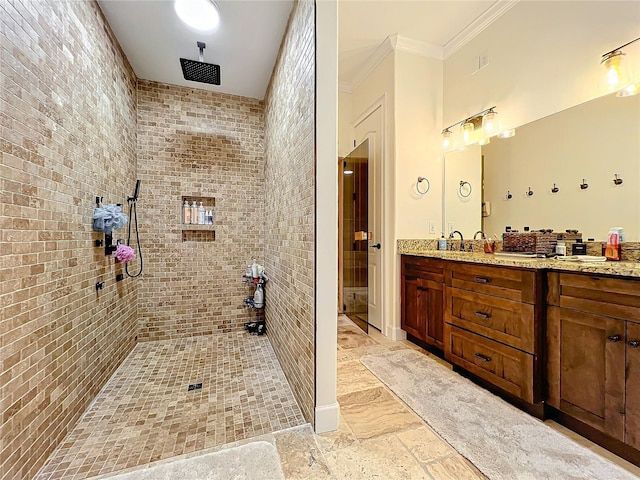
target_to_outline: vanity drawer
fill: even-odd
[[[529,354],[451,325],[445,323],[445,355],[448,361],[459,366],[509,393],[530,403],[539,400],[534,395],[533,381],[534,369],[534,356]]]
[[[534,353],[534,306],[529,304],[454,288],[447,287],[447,296],[446,321],[450,323],[492,339],[530,353]]]
[[[536,272],[517,268],[499,267],[451,262],[448,266],[446,272],[446,279],[447,285],[457,288],[463,289],[528,303],[535,303],[536,299],[537,277]]]
[[[401,275],[413,276],[441,283],[444,283],[444,262],[441,260],[424,257],[416,256],[402,255],[401,270]]]
[[[548,304],[585,312],[637,322],[640,322],[640,280],[616,278],[589,274],[574,274],[553,272],[548,274],[548,280],[549,288],[547,298]]]

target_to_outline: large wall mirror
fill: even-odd
[[[515,137],[504,139],[492,139],[490,144],[445,154],[445,205],[443,215],[445,230],[460,230],[467,239],[480,229],[490,236],[504,232],[507,225],[522,232],[526,225],[532,230],[552,228],[555,232],[578,228],[584,239],[606,240],[609,227],[623,227],[628,241],[640,241],[640,96],[621,98],[610,95],[571,108],[520,127]],[[474,178],[478,174],[471,198],[460,197],[459,177]]]

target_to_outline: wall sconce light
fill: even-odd
[[[640,92],[640,83],[633,82],[629,77],[627,66],[623,63],[623,57],[625,54],[621,49],[635,42],[640,40],[639,37],[613,50],[602,55],[601,62],[607,70],[606,76],[608,91],[617,91],[616,96],[621,97],[631,96]]]

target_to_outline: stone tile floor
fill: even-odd
[[[79,480],[132,467],[301,425],[305,422],[267,337],[250,336],[243,332],[231,333],[152,342],[139,343],[115,373],[73,429],[54,452],[37,476],[37,480],[60,479]],[[188,391],[189,385],[202,382],[202,388]]]
[[[181,456],[186,458],[255,441],[266,441],[274,445],[277,449],[286,480],[362,479],[417,480],[477,480],[487,478],[454,450],[358,361],[362,356],[393,350],[410,348],[431,355],[408,341],[391,341],[372,328],[367,336],[346,317],[340,317],[338,323],[338,397],[341,407],[341,421],[338,431],[315,435],[308,423],[260,435],[213,448],[206,442],[190,444],[191,453]],[[636,467],[572,432],[552,422],[546,422],[553,427],[640,477],[640,468]],[[105,480],[122,471],[136,472],[136,468],[118,467],[120,455],[113,458],[106,454],[112,473],[97,477]],[[152,451],[165,451],[154,446],[163,444],[162,438],[148,440]],[[173,461],[168,457],[188,451],[183,447],[161,457],[166,459],[159,463]],[[136,441],[124,438],[123,443],[129,451]],[[89,476],[68,476],[62,475],[41,478],[85,478]],[[138,464],[146,463],[155,459],[144,460],[140,458]],[[260,346],[271,351],[269,344]],[[444,361],[432,356],[445,365],[450,366]]]

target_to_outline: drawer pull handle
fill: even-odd
[[[488,319],[492,316],[491,315],[480,311],[476,311],[475,314],[475,315],[484,319]]]
[[[486,356],[478,353],[474,353],[474,355],[477,359],[478,358],[484,362],[487,362],[491,361],[491,357]]]
[[[490,278],[482,277],[475,277],[474,280],[479,283],[490,283],[491,279]]]
[[[619,335],[613,335],[608,337],[608,340],[612,343],[618,342],[621,338],[621,336]]]
[[[628,346],[632,348],[638,348],[640,345],[640,341],[636,340],[630,340],[632,341],[628,341]]]

